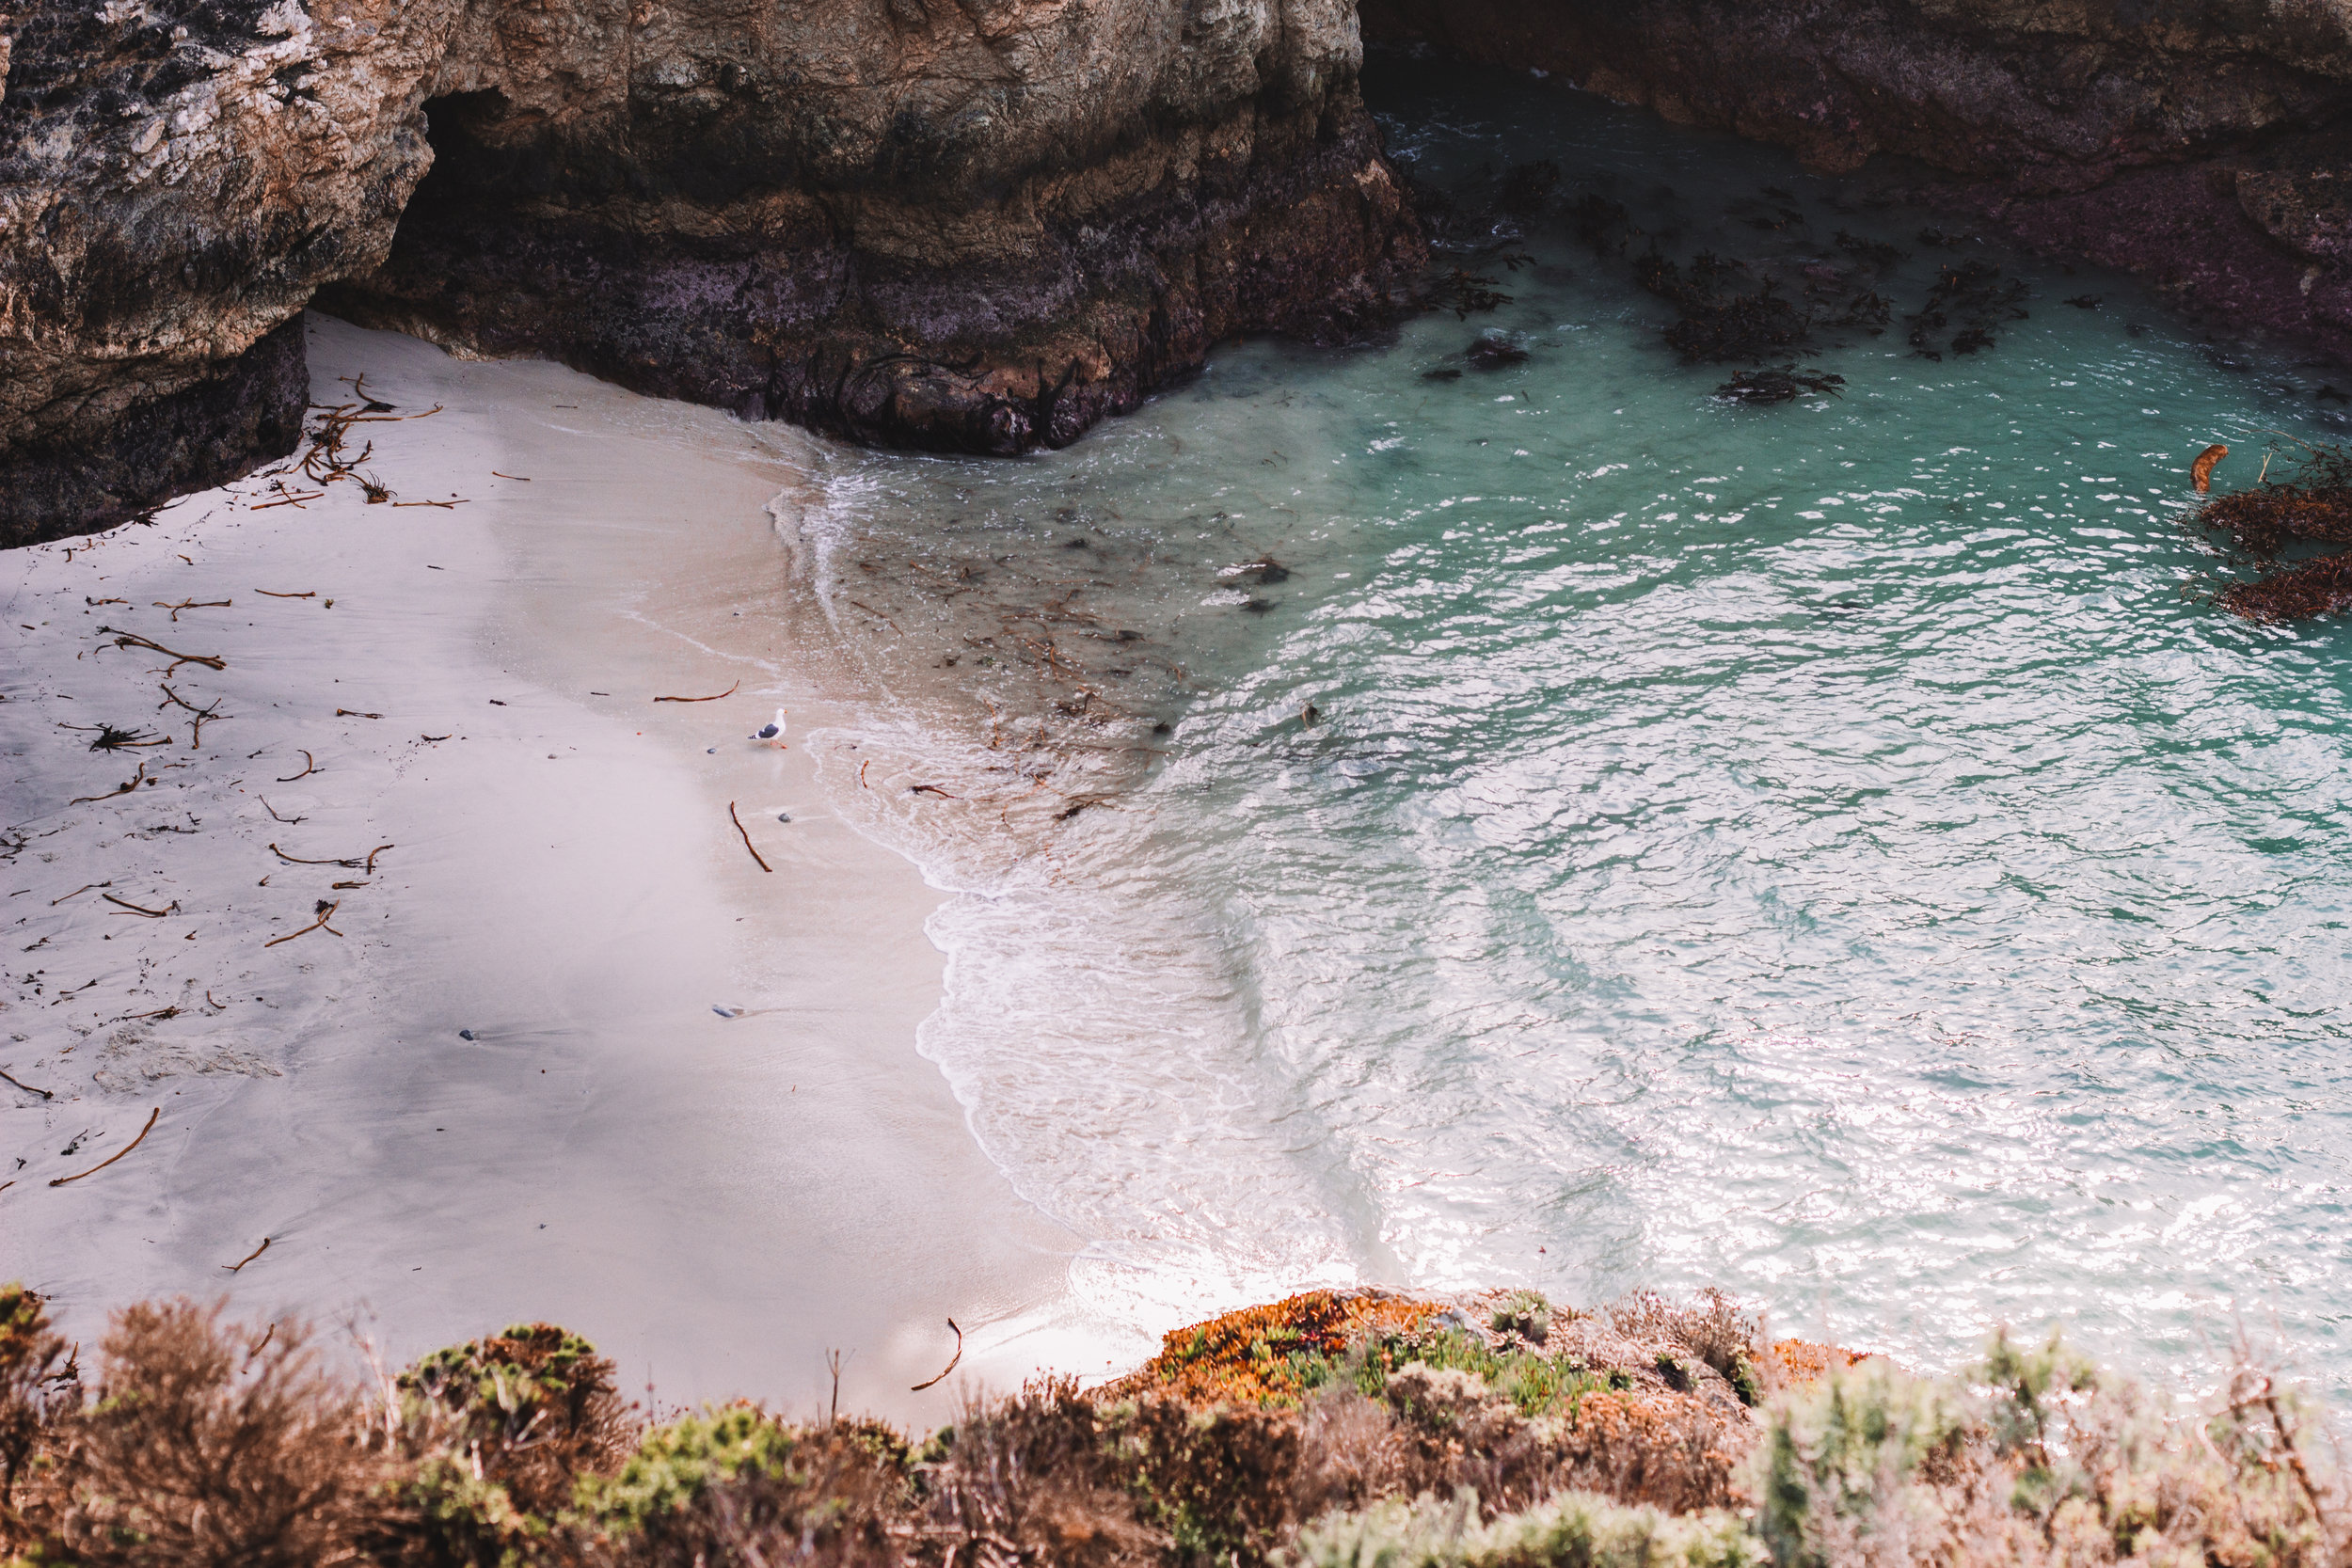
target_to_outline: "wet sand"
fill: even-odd
[[[52,1294],[74,1332],[93,1336],[105,1307],[151,1293],[227,1294],[241,1313],[351,1322],[395,1360],[521,1319],[559,1321],[590,1336],[664,1404],[741,1394],[803,1408],[827,1396],[826,1351],[845,1352],[840,1401],[915,1423],[947,1418],[966,1377],[1004,1386],[1040,1366],[1097,1370],[1117,1352],[1057,1323],[1074,1237],[1021,1202],[975,1146],[959,1105],[914,1039],[938,998],[942,960],[921,929],[938,898],[909,863],[851,830],[819,787],[803,735],[855,733],[786,641],[790,512],[807,437],[621,391],[548,363],[462,363],[427,344],[310,318],[315,400],[350,402],[349,375],[414,420],[356,427],[398,501],[461,500],[455,507],[370,505],[354,483],[288,506],[267,474],[178,502],[150,525],[0,557],[8,651],[0,732],[9,763],[0,1067],[55,1099],[6,1086],[0,1272]],[[102,624],[227,666],[181,665],[172,689],[224,714],[189,751],[190,715],[161,695],[163,655],[111,646]],[[103,753],[60,725],[106,722],[173,733],[172,746]],[[953,1351],[952,1316],[971,1338],[959,1376],[915,1395]],[[791,711],[787,751],[746,739],[780,705]],[[97,1176],[48,1186],[122,1148],[159,1106],[146,1141]],[[145,767],[164,783],[82,805]],[[310,923],[319,899],[338,901],[329,927],[265,946]],[[727,814],[730,800],[772,873],[756,865]],[[388,843],[374,868],[289,863],[359,858]]]

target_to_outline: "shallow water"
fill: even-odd
[[[1459,261],[1514,297],[1489,316],[1434,312],[1367,350],[1235,345],[1199,379],[1065,451],[1010,465],[836,452],[827,505],[779,519],[813,547],[826,644],[868,679],[870,722],[820,738],[834,791],[957,896],[931,927],[949,958],[947,999],[921,1037],[1022,1195],[1089,1240],[1079,1295],[1151,1324],[1309,1280],[1534,1285],[1580,1302],[1638,1286],[1722,1285],[1767,1308],[1777,1327],[1950,1364],[1996,1323],[2068,1322],[2081,1338],[2152,1371],[2193,1364],[2242,1317],[2283,1335],[2324,1385],[2352,1386],[2344,956],[2352,894],[2344,740],[2352,654],[2339,627],[2251,628],[2183,594],[2219,564],[2182,526],[2187,461],[2214,439],[2237,447],[2218,483],[2250,483],[2268,431],[2330,436],[2314,368],[2199,337],[2118,277],[2062,276],[1982,245],[1922,246],[1925,217],[1745,147],[1530,83],[1390,62],[1370,84],[1399,155],[1473,208],[1507,164],[1555,159],[1562,200],[1601,190],[1678,257],[1708,247],[1797,280],[1804,261],[1848,265],[1834,230],[1899,244],[1890,331],[1830,333],[1811,368],[1846,376],[1843,397],[1746,409],[1711,396],[1725,370],[1679,365],[1626,256],[1597,253],[1556,216]],[[1904,328],[1940,266],[1977,257],[2028,283],[2027,314],[1975,356],[1913,356]],[[1462,358],[1478,333],[1507,333],[1531,357],[1486,372]]]

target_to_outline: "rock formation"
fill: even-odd
[[[306,388],[294,316],[319,291],[337,311],[483,355],[543,353],[635,388],[917,447],[1005,453],[1062,443],[1200,361],[1216,337],[1258,329],[1332,339],[1381,317],[1420,248],[1356,91],[1359,42],[1349,0],[40,0],[0,28],[0,545],[107,525],[177,492],[218,482],[291,448]]]
[[[33,0],[0,22],[0,545],[102,526],[287,450],[306,386],[294,317],[309,300],[474,355],[545,354],[628,385],[880,441],[993,453],[1062,443],[1200,361],[1217,336],[1263,329],[1329,340],[1381,318],[1420,247],[1357,92],[1358,26],[1353,0]],[[1680,119],[1790,144],[1817,166],[1850,171],[1880,152],[1917,161],[1910,194],[1974,207],[2030,245],[2142,272],[2201,311],[2352,355],[2352,6],[2326,0],[1362,0],[1367,34],[1556,75]]]
[[[1362,0],[1363,33],[1372,41],[1429,44],[1475,60],[1537,71],[1684,122],[1788,145],[1817,168],[1848,173],[1882,152],[1928,166],[1905,193],[1978,211],[2017,239],[2049,253],[2138,272],[2194,312],[2232,325],[2273,331],[2352,357],[2352,7],[2340,0]]]

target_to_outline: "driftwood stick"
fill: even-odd
[[[131,903],[109,893],[102,893],[102,898],[137,914],[151,918],[164,918],[174,909],[178,907],[176,901],[165,911],[156,911]]]
[[[224,1269],[233,1274],[241,1271],[243,1267],[259,1258],[270,1245],[271,1238],[264,1237],[260,1244],[248,1255],[233,1265],[221,1265]]]
[[[102,634],[111,635],[117,638],[114,646],[119,648],[138,647],[160,653],[179,662],[192,662],[201,664],[218,671],[226,668],[225,658],[213,656],[191,656],[183,654],[138,635],[102,626],[99,629]]]
[[[947,1326],[957,1335],[956,1349],[950,1361],[943,1371],[928,1381],[912,1386],[910,1391],[923,1391],[938,1384],[953,1371],[960,1361],[963,1344],[963,1338],[961,1330],[951,1318],[946,1320]]]
[[[753,844],[737,813],[735,801],[730,801],[729,806],[730,816],[736,825],[749,853],[764,872],[772,874],[772,867],[768,864]]]
[[[280,593],[257,589],[253,591],[267,596],[290,599],[306,599],[317,597],[316,591],[297,593]]]
[[[54,1188],[80,1180],[105,1168],[122,1158],[137,1147],[153,1126],[160,1114],[160,1105],[151,1111],[147,1122],[137,1136],[113,1156],[89,1169],[66,1178],[54,1179],[47,1184]]]
[[[675,696],[657,696],[653,702],[699,703],[719,700],[731,695],[739,688],[740,683],[739,679],[725,691],[711,696],[698,697]]]
[[[306,768],[302,772],[293,776],[278,778],[276,782],[294,782],[314,772],[320,771],[311,754],[305,749],[300,753],[306,757]]]
[[[39,1095],[46,1101],[56,1098],[53,1092],[27,1085],[14,1078],[4,1069],[0,1069],[0,1079],[24,1091]]]
[[[340,901],[331,904],[321,900],[317,917],[311,925],[264,943],[265,949],[293,940],[314,929],[325,929],[340,938],[343,935],[326,923],[340,906]]]
[[[291,863],[330,865],[345,868],[359,868],[363,863],[358,858],[307,859],[290,856],[272,842],[267,846],[281,861]]]
[[[365,860],[363,870],[372,875],[376,856],[385,851],[397,847],[392,844],[386,844],[377,847],[370,851]]]

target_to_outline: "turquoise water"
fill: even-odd
[[[2249,627],[2183,593],[2219,563],[2181,528],[2189,459],[2226,439],[2221,485],[2253,480],[2268,429],[2325,437],[2316,368],[2200,337],[2117,277],[2061,276],[1983,245],[1921,246],[1923,217],[1746,148],[1536,85],[1391,63],[1372,79],[1396,151],[1433,182],[1475,195],[1508,163],[1554,159],[1565,198],[1598,188],[1681,257],[1708,246],[1762,268],[1842,263],[1834,230],[1901,245],[1886,335],[1830,334],[1811,368],[1846,376],[1843,397],[1737,408],[1661,341],[1673,314],[1562,222],[1519,224],[1518,271],[1458,255],[1514,297],[1490,315],[1419,317],[1391,343],[1340,352],[1238,344],[1199,379],[1062,453],[1005,465],[840,452],[823,514],[805,518],[834,645],[871,677],[870,724],[832,741],[835,791],[957,894],[932,927],[949,959],[948,998],[922,1038],[1019,1190],[1087,1241],[1081,1296],[1151,1323],[1311,1280],[1536,1285],[1567,1301],[1711,1282],[1764,1307],[1775,1326],[1948,1365],[1997,1323],[2050,1323],[2151,1371],[2200,1365],[2242,1317],[2336,1390],[2352,1385],[2344,962],[2352,885],[2345,764],[2352,646],[2341,626]],[[1938,264],[1994,261],[2032,292],[1990,352],[1923,360],[1903,338]],[[1479,333],[1507,334],[1530,358],[1479,371],[1461,353]]]

